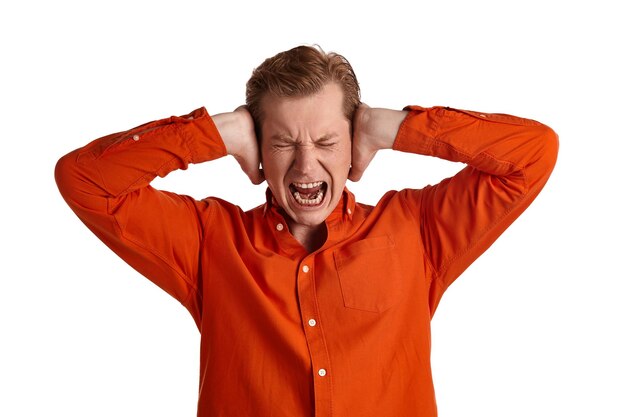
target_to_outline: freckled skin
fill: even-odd
[[[262,126],[262,141],[261,149],[263,169],[269,187],[277,201],[289,217],[288,221],[291,232],[296,236],[305,236],[320,230],[324,221],[337,205],[341,198],[349,172],[351,160],[351,147],[350,124],[343,113],[343,93],[338,85],[332,83],[327,85],[317,94],[305,97],[289,98],[265,97],[262,103],[265,115]],[[303,206],[296,201],[289,187],[293,183],[309,183],[323,180],[327,186],[323,200],[318,206]]]

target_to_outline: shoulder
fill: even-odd
[[[357,203],[357,212],[361,212],[367,217],[371,217],[371,220],[389,218],[396,222],[400,222],[404,220],[408,220],[413,221],[421,203],[421,196],[424,189],[404,189],[400,190],[391,190],[386,192],[378,201],[375,205],[370,205],[361,203]]]

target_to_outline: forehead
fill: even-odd
[[[350,125],[343,111],[343,92],[337,84],[332,83],[327,85],[319,92],[311,95],[300,97],[287,97],[265,96],[261,102],[263,117],[262,129],[264,138],[267,134],[274,134],[278,133],[290,135],[304,130],[318,135],[322,130],[339,129]]]

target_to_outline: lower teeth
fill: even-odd
[[[322,202],[323,194],[324,194],[321,190],[317,192],[317,196],[314,198],[310,199],[306,199],[300,196],[299,192],[297,192],[297,191],[293,193],[295,199],[299,204],[306,205],[316,205]]]

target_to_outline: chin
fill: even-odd
[[[321,213],[314,215],[309,213],[304,215],[300,214],[292,218],[292,221],[299,225],[309,227],[316,227],[324,223],[326,219],[330,213]]]

